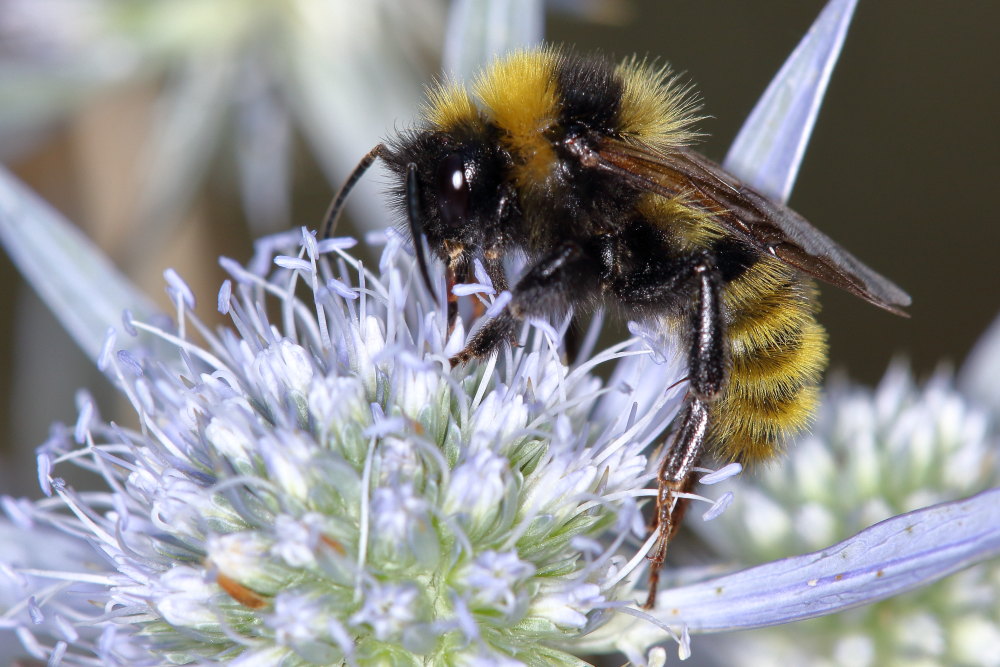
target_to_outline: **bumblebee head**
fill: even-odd
[[[510,236],[506,224],[516,207],[516,194],[505,178],[511,159],[481,125],[460,133],[431,130],[416,131],[402,136],[397,142],[388,144],[383,158],[396,180],[393,191],[395,205],[407,222],[415,240],[425,235],[431,252],[449,265],[460,257],[465,261],[484,250],[501,250]]]

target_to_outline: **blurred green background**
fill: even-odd
[[[876,382],[893,356],[909,357],[920,375],[944,361],[960,362],[1000,309],[997,268],[1000,228],[991,198],[1000,179],[1000,132],[997,121],[1000,4],[993,2],[946,3],[935,0],[861,0],[791,201],[793,207],[871,266],[903,286],[913,296],[912,319],[896,318],[832,288],[824,288],[822,322],[829,328],[833,367],[866,382]],[[191,199],[153,229],[137,232],[136,181],[143,172],[142,148],[173,76],[169,67],[148,67],[139,75],[79,97],[22,145],[0,152],[6,164],[102,245],[112,257],[167,308],[161,277],[164,268],[174,266],[200,295],[199,315],[213,319],[214,295],[223,276],[215,261],[219,254],[247,260],[253,237],[240,204],[238,159],[223,149],[208,155]],[[693,82],[704,100],[706,138],[700,149],[720,161],[748,111],[825,3],[819,0],[759,4],[726,0],[636,0],[629,3],[597,3],[597,16],[550,11],[546,31],[549,40],[619,56],[638,53],[664,58]],[[0,278],[7,287],[0,296],[0,492],[36,496],[33,452],[54,420],[75,421],[74,392],[82,385],[92,389],[106,418],[121,418],[120,401],[19,278],[9,260],[0,260]],[[427,21],[408,53],[400,47],[406,20],[354,27],[347,9],[343,14],[343,49],[364,55],[356,62],[341,54],[339,62],[366,80],[380,80],[382,66],[405,74],[413,84],[429,82],[438,67],[437,41],[445,4],[425,0]],[[345,149],[334,166],[310,149],[315,137],[293,125],[288,132],[290,211],[258,224],[316,225],[326,208],[335,179],[360,157],[363,149]],[[417,84],[380,106],[385,119],[359,118],[355,128],[348,114],[329,118],[360,145],[369,146],[411,120],[419,103]],[[0,42],[0,84],[8,76],[11,45]],[[264,24],[254,35],[280,53],[283,48]],[[347,108],[364,94],[345,85],[340,100]],[[220,125],[231,141],[240,136]],[[9,143],[15,133],[0,134]]]

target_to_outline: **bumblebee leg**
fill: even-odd
[[[698,294],[697,306],[692,315],[692,328],[695,332],[688,355],[690,380],[693,393],[702,400],[711,401],[718,397],[724,386],[727,374],[727,359],[725,351],[721,302],[721,277],[716,269],[706,262],[702,262],[695,266],[694,271]]]
[[[452,332],[459,313],[458,298],[452,291],[456,283],[467,281],[472,274],[472,258],[474,253],[466,248],[464,243],[446,239],[443,244],[446,267],[446,290],[448,333]],[[508,289],[508,282],[503,265],[504,249],[503,236],[496,230],[493,236],[501,238],[501,242],[486,248],[481,255],[484,267],[493,284],[495,291],[499,293]],[[495,216],[495,221],[501,230],[516,207],[516,193],[511,185],[502,189]],[[474,310],[476,317],[480,317],[484,311],[481,307],[481,303],[477,299]]]
[[[505,247],[509,240],[500,230],[511,224],[510,220],[511,216],[516,214],[517,206],[517,195],[512,185],[507,185],[502,188],[500,198],[495,215],[495,224],[499,226],[486,235],[495,239],[494,245],[487,246],[482,254],[483,265],[487,274],[490,278],[497,294],[509,289],[508,280],[504,266],[503,259],[507,252]]]
[[[721,277],[708,261],[702,261],[694,266],[694,278],[697,285],[697,304],[690,314],[693,334],[688,353],[690,393],[683,412],[681,427],[661,464],[658,474],[658,488],[654,528],[658,533],[656,543],[649,557],[650,567],[649,593],[644,606],[652,609],[655,605],[660,569],[665,559],[669,542],[679,527],[687,506],[687,499],[678,496],[690,491],[694,484],[693,469],[699,462],[706,448],[709,425],[709,406],[720,394],[726,382],[726,360],[720,299]]]
[[[505,309],[479,329],[463,350],[452,358],[452,365],[488,356],[512,339],[518,325],[526,318],[534,315],[549,316],[566,311],[569,307],[571,290],[575,301],[590,287],[596,289],[597,277],[586,270],[587,260],[582,248],[574,242],[564,242],[530,269],[518,282],[512,291],[512,298]]]
[[[458,282],[457,273],[453,265],[449,263],[445,269],[446,285],[447,323],[447,330],[449,337],[453,330],[458,316],[458,297],[454,294],[453,289]]]
[[[709,419],[708,403],[691,396],[685,406],[682,425],[661,464],[658,476],[658,488],[653,530],[658,532],[657,540],[648,558],[650,562],[649,591],[644,607],[651,610],[655,605],[660,569],[665,559],[669,543],[679,528],[688,503],[686,498],[679,497],[679,494],[690,492],[694,482],[692,470],[698,463],[704,451]]]
[[[463,247],[455,244],[446,244],[446,250],[448,254],[446,261],[446,293],[448,333],[452,332],[459,313],[458,305],[459,299],[454,293],[453,289],[456,284],[469,281],[473,279],[470,257]],[[497,293],[507,290],[508,286],[502,263],[500,250],[493,250],[484,253],[483,262],[486,272],[492,282]],[[481,311],[476,316],[481,316]]]
[[[506,273],[503,266],[502,255],[503,251],[499,248],[492,248],[483,253],[483,262],[485,270],[493,285],[494,290],[498,293],[509,289]]]
[[[446,294],[448,335],[452,332],[459,313],[458,308],[458,296],[454,294],[453,288],[457,283],[466,281],[469,270],[469,259],[463,248],[457,251],[449,253],[446,263]]]
[[[503,292],[509,288],[502,260],[502,250],[499,248],[490,248],[483,253],[482,258],[483,267],[491,283],[496,294]],[[473,301],[473,318],[477,319],[483,316],[486,311],[486,306],[480,298]],[[470,281],[474,278],[473,271],[470,270]]]

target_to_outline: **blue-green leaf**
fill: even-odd
[[[22,273],[70,334],[92,360],[97,360],[110,327],[120,328],[123,310],[128,309],[136,316],[147,321],[159,312],[150,300],[131,283],[83,233],[7,171],[0,166],[0,240]],[[127,340],[119,339],[117,348],[129,348]]]

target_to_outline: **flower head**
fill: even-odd
[[[650,478],[642,451],[671,418],[682,390],[660,392],[653,401],[633,401],[623,380],[606,385],[590,373],[594,365],[646,353],[622,343],[573,370],[563,364],[554,340],[527,332],[523,344],[492,363],[451,369],[448,359],[464,342],[461,322],[451,334],[429,296],[416,285],[400,236],[389,234],[378,276],[347,254],[348,239],[318,242],[306,231],[274,238],[266,246],[294,251],[275,257],[264,275],[224,259],[231,276],[218,298],[233,327],[211,332],[192,315],[193,298],[175,275],[168,281],[178,309],[174,330],[132,320],[129,327],[152,334],[176,348],[175,358],[107,352],[100,362],[131,400],[141,423],[136,430],[101,423],[88,402],[74,431],[61,430],[39,451],[51,500],[27,509],[26,520],[90,538],[108,563],[92,596],[105,608],[98,618],[79,609],[61,616],[80,636],[72,647],[108,662],[132,660],[138,647],[159,658],[183,661],[228,658],[249,663],[288,659],[306,664],[446,661],[531,663],[574,660],[557,647],[601,623],[607,609],[629,594],[618,549],[645,536],[636,505]],[[70,462],[102,475],[107,490],[82,494],[55,475]],[[114,628],[116,643],[92,635],[92,627]],[[610,526],[624,537],[610,543],[599,541]],[[52,602],[38,606],[40,616],[52,613]],[[668,377],[679,377],[681,368],[666,366]],[[613,418],[590,418],[599,409]]]

